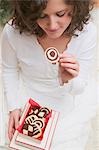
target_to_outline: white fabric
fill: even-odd
[[[4,88],[6,95],[8,110],[12,110],[16,108],[22,108],[26,102],[30,97],[34,99],[43,106],[45,105],[60,112],[60,116],[57,127],[56,131],[56,135],[61,133],[62,137],[56,136],[55,141],[56,139],[55,145],[61,141],[60,146],[64,145],[64,139],[67,141],[78,137],[83,136],[84,133],[81,127],[85,124],[93,117],[96,110],[96,90],[94,78],[95,57],[96,35],[96,29],[92,22],[85,26],[83,32],[77,32],[79,36],[77,37],[73,37],[68,45],[66,52],[72,54],[76,56],[80,64],[80,71],[79,76],[69,82],[69,83],[62,86],[59,85],[58,76],[58,65],[53,65],[47,61],[44,55],[44,50],[38,42],[36,36],[33,35],[19,34],[19,31],[15,29],[7,23],[2,34],[2,40],[1,44],[2,56],[3,72],[3,76]],[[87,92],[91,92],[89,98]],[[66,150],[63,147],[62,150]],[[66,131],[66,134],[63,132]],[[54,150],[58,150],[57,148]],[[80,146],[79,149],[80,150]]]

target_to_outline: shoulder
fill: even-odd
[[[10,20],[8,23],[6,23],[3,30],[3,32],[5,32],[8,35],[8,37],[13,38],[13,37],[21,37],[21,38],[27,38],[27,37],[31,36],[29,33],[24,33],[24,32],[23,33],[20,33],[19,29],[15,27],[15,25],[12,25],[12,20]],[[33,35],[32,36],[33,36]]]
[[[18,48],[23,45],[24,46],[28,44],[26,43],[31,43],[34,38],[35,40],[35,36],[34,35],[30,35],[25,33],[20,34],[19,29],[16,29],[15,26],[12,26],[12,20],[10,20],[4,27],[2,35],[4,37],[6,37],[10,44],[16,48],[17,47]]]
[[[84,30],[84,34],[85,42],[86,43],[88,44],[88,42],[90,46],[94,45],[92,46],[96,45],[97,41],[97,29],[96,25],[92,22],[91,21],[85,26]]]
[[[79,36],[75,37],[73,37],[70,45],[71,50],[71,52],[73,48],[73,52],[77,53],[75,54],[81,54],[79,53],[86,52],[88,50],[93,51],[97,44],[97,29],[96,25],[92,22],[90,21],[88,24],[84,25],[84,27],[82,31],[78,31],[75,33]]]
[[[19,32],[15,29],[15,27],[11,25],[12,20],[11,20],[7,23],[6,23],[3,29],[2,36],[6,37],[7,39],[11,41],[12,40],[16,40],[16,37],[19,36]]]
[[[95,24],[91,21],[89,21],[86,25],[85,23],[83,30],[80,32],[79,33],[80,36],[85,38],[89,38],[90,39],[97,36],[97,29]]]
[[[97,33],[97,30],[96,25],[92,22],[91,21],[84,27],[84,31],[91,36],[94,35],[98,34]]]
[[[79,37],[75,38],[75,41],[78,42],[79,40],[79,42],[82,46],[82,47],[87,44],[89,44],[87,43],[93,44],[91,43],[96,44],[97,40],[97,28],[95,24],[93,22],[89,21],[88,23],[84,25],[84,27],[82,31],[76,31],[76,33],[78,36]]]
[[[3,33],[4,32],[7,34],[11,34],[11,33],[16,31],[15,27],[12,25],[12,20],[11,20],[7,23],[6,23],[3,29]]]

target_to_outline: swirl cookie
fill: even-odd
[[[45,56],[47,60],[53,64],[53,63],[57,63],[59,60],[59,53],[57,49],[53,47],[50,47],[46,49],[45,52]]]
[[[29,113],[25,119],[25,121],[23,125],[23,130],[22,128],[23,132],[22,130],[23,134],[24,134],[28,136],[33,137],[37,139],[42,140],[45,129],[51,114],[51,110],[47,109],[49,108],[43,107],[33,107],[35,108],[31,108]]]

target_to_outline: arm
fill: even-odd
[[[91,118],[95,116],[97,107],[97,89],[95,80],[94,76],[96,71],[96,45],[97,39],[96,28],[91,29],[93,30],[90,29],[90,32],[86,34],[86,35],[80,43],[79,50],[78,48],[79,53],[77,53],[76,58],[77,56],[77,60],[79,63],[79,73],[77,77],[69,81],[70,82],[65,85],[69,87],[69,89],[68,87],[70,93],[73,95],[74,105],[74,109],[68,114],[66,116],[62,123],[64,124],[66,122],[66,127],[67,127],[66,131],[67,139],[71,138],[71,136],[77,135],[72,131],[74,130],[75,132],[75,127],[78,129],[80,125],[84,125],[84,123],[88,123],[88,122]],[[65,120],[67,119],[67,123]],[[70,128],[70,130],[67,129]]]
[[[19,94],[19,69],[17,56],[15,51],[11,44],[10,44],[6,29],[5,27],[2,33],[1,47],[2,59],[2,73],[4,89],[5,97],[7,99],[7,103],[9,112],[9,116],[8,131],[8,136],[10,140],[11,140],[15,130],[15,127],[16,129],[18,125],[21,112],[20,110],[21,106],[19,98],[18,100]]]
[[[5,95],[7,99],[8,107],[9,111],[14,110],[12,109],[20,108],[20,105],[18,100],[18,96],[19,82],[19,73],[18,62],[15,50],[13,48],[10,44],[9,41],[7,34],[6,28],[4,28],[2,35],[1,45],[2,61],[2,74],[3,78],[4,88]]]
[[[82,43],[81,51],[79,53],[77,57],[77,59],[79,63],[79,74],[76,78],[72,80],[71,85],[72,83],[70,92],[75,95],[76,94],[82,94],[80,93],[84,92],[85,89],[88,84],[88,81],[89,83],[93,74],[94,76],[96,69],[96,63],[95,65],[96,59],[96,46],[97,36],[96,31],[95,29],[92,33],[92,35],[90,35],[91,33],[85,37],[84,41]]]
[[[78,35],[81,37],[77,38],[76,42],[78,42],[77,50],[76,53],[72,51],[72,52],[71,56],[67,54],[63,54],[63,56],[61,56],[65,59],[60,59],[61,62],[65,62],[64,63],[62,67],[64,67],[66,74],[67,72],[69,76],[69,78],[67,80],[69,79],[69,83],[66,85],[68,88],[69,92],[73,95],[77,95],[83,93],[85,88],[87,85],[91,76],[92,76],[93,72],[95,72],[95,68],[96,52],[95,47],[96,49],[96,37],[97,39],[96,28],[93,26],[89,26],[88,31],[88,32],[83,33],[83,37],[82,35]],[[68,76],[65,75],[65,78],[67,78]],[[73,45],[76,46],[76,44]],[[75,47],[74,48],[75,50]]]

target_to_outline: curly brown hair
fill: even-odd
[[[32,34],[37,34],[35,35],[41,36],[45,34],[43,30],[38,26],[37,21],[37,20],[40,16],[40,15],[45,8],[46,8],[48,0],[13,0],[12,2],[13,10],[13,14],[12,25],[16,25],[14,26],[19,29],[20,33],[24,32],[28,32]],[[71,35],[75,35],[75,31],[77,30],[82,31],[85,23],[86,25],[90,17],[90,10],[92,10],[93,6],[93,4],[91,0],[64,0],[64,2],[68,5],[72,5],[73,7],[73,11],[72,20],[70,24],[66,30],[65,31],[66,35],[71,36]]]

